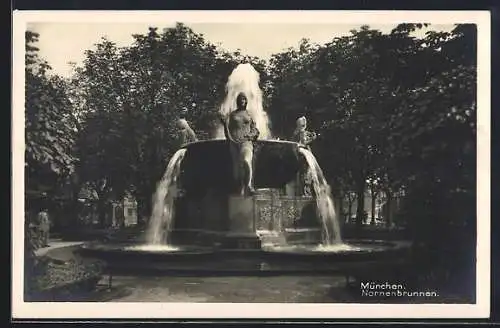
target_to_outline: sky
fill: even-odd
[[[290,47],[296,47],[302,38],[308,38],[312,43],[324,44],[336,37],[347,35],[354,29],[359,29],[362,24],[336,24],[320,23],[316,24],[266,23],[192,23],[187,25],[196,33],[202,34],[206,40],[229,51],[235,51],[239,49],[244,54],[260,57],[267,60],[272,55]],[[68,77],[71,73],[71,68],[68,62],[81,63],[84,57],[84,51],[93,47],[102,37],[106,37],[120,47],[130,45],[133,40],[132,34],[147,34],[149,26],[158,27],[159,31],[172,25],[165,25],[141,23],[89,23],[46,22],[42,23],[29,23],[26,28],[40,34],[37,46],[40,50],[40,56],[50,64],[54,73]],[[454,25],[431,25],[430,27],[419,31],[416,36],[422,36],[429,30],[450,31]],[[375,28],[384,33],[390,32],[395,26],[394,24],[370,24],[370,28]]]

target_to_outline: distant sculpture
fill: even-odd
[[[246,108],[247,104],[247,99],[245,93],[239,93],[236,100],[237,108],[229,114],[227,119],[223,115],[222,119],[224,126],[224,131],[226,138],[230,143],[230,149],[233,165],[233,170],[234,178],[238,185],[238,191],[242,196],[254,194],[253,181],[253,143],[258,137],[260,132],[256,127],[255,122],[249,113]]]
[[[49,218],[48,211],[44,206],[38,214],[37,219],[39,228],[41,243],[40,247],[48,247],[49,245],[49,240],[50,222]]]
[[[115,209],[115,215],[116,225],[118,228],[122,228],[125,226],[125,222],[124,209],[122,205],[118,205]]]
[[[191,142],[194,142],[198,140],[195,133],[188,123],[185,119],[182,118],[178,120],[177,125],[180,130],[180,144],[181,146]]]
[[[317,137],[316,133],[314,132],[307,131],[307,122],[306,117],[302,116],[297,119],[296,124],[296,128],[293,136],[293,140],[309,150],[311,150],[310,145]],[[304,163],[304,172],[300,175],[298,184],[300,189],[300,193],[306,196],[312,196],[312,185],[313,187],[312,173],[309,167]]]
[[[312,143],[317,137],[316,133],[314,132],[307,131],[307,122],[306,117],[302,116],[297,119],[296,124],[296,128],[293,135],[293,141],[294,141],[309,149],[310,151],[310,143]]]

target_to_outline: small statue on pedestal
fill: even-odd
[[[182,146],[188,143],[197,141],[198,140],[195,133],[188,123],[184,118],[182,118],[177,121],[177,125],[180,131],[179,130],[180,136],[180,145]]]
[[[242,196],[254,194],[253,181],[253,143],[258,137],[260,132],[256,127],[255,122],[249,113],[246,108],[247,104],[247,98],[244,93],[240,93],[236,100],[237,106],[236,110],[232,111],[227,117],[221,117],[224,127],[225,138],[230,141],[230,149],[233,165],[233,170],[234,178],[238,185],[238,191]]]
[[[38,230],[39,230],[41,243],[40,247],[48,247],[49,245],[49,240],[50,222],[47,208],[46,207],[42,207],[40,212],[39,212],[37,216]]]
[[[307,122],[306,117],[302,116],[297,119],[296,124],[296,128],[293,135],[293,141],[294,141],[300,144],[310,150],[310,143],[312,143],[317,137],[316,133],[314,132],[308,131],[306,130],[307,126]]]
[[[293,135],[293,141],[297,142],[303,147],[311,151],[310,144],[317,138],[317,134],[315,132],[307,131],[307,122],[306,117],[302,116],[297,119],[296,124],[296,128]],[[307,162],[306,165],[303,169],[303,173],[300,175],[299,179],[300,193],[306,196],[312,196],[313,190],[313,179],[312,174],[309,167],[307,167]]]

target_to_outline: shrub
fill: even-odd
[[[53,297],[65,292],[69,292],[82,287],[88,287],[87,281],[91,283],[91,287],[95,286],[102,276],[103,266],[101,262],[97,261],[83,261],[75,259],[65,262],[59,261],[43,256],[35,259],[30,271],[26,271],[26,290],[25,294],[30,300],[43,299],[49,294]]]

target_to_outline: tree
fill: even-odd
[[[76,124],[71,113],[71,106],[67,94],[67,84],[63,79],[49,74],[50,66],[38,54],[39,49],[35,46],[39,35],[31,31],[26,31],[25,36],[26,53],[25,60],[25,191],[26,198],[25,219],[25,290],[29,290],[38,261],[34,252],[39,246],[36,231],[31,228],[33,217],[39,209],[36,203],[41,197],[45,198],[45,206],[54,208],[56,204],[56,197],[60,195],[65,183],[73,171],[76,160],[73,153],[74,136],[76,131]]]
[[[68,87],[67,82],[55,75],[49,75],[50,66],[38,56],[38,49],[35,45],[38,40],[39,35],[30,31],[26,31],[25,106],[26,154],[25,161],[26,190],[28,195],[33,192],[37,193],[42,192],[46,193],[49,201],[53,201],[54,197],[60,192],[61,185],[65,182],[73,171],[76,160],[73,151],[74,140],[77,128],[75,120],[72,114],[72,105],[68,97]]]
[[[476,75],[475,63],[470,60],[466,60],[464,56],[454,48],[456,44],[474,44],[474,40],[464,41],[464,35],[456,31],[464,30],[463,26],[459,26],[439,43],[433,45],[434,56],[445,59],[447,63],[441,72],[432,74],[426,84],[411,90],[402,102],[401,112],[392,118],[395,136],[401,136],[397,149],[400,178],[405,180],[405,184],[409,187],[429,183],[428,187],[441,185],[446,191],[458,188],[475,193],[475,149]],[[436,36],[429,34],[427,41],[430,45]]]

